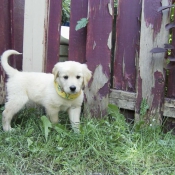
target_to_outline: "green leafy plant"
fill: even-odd
[[[119,0],[114,0],[114,7],[117,7],[118,1]]]
[[[75,28],[76,31],[81,29],[82,28],[86,27],[88,23],[88,19],[87,18],[84,18],[80,19],[78,22],[77,20],[77,24]]]
[[[64,23],[69,21],[70,19],[70,0],[63,0],[62,5],[62,21],[63,25]]]
[[[42,116],[41,119],[43,125],[45,138],[47,142],[49,131],[50,133],[50,129],[48,128],[52,128],[52,125],[50,121],[46,116]]]
[[[142,99],[141,105],[140,108],[140,115],[142,119],[144,119],[142,118],[146,115],[148,108],[149,110],[149,106],[146,99]]]
[[[146,115],[147,111],[149,108],[149,106],[146,99],[142,99],[142,101],[140,107],[140,116],[139,121],[136,121],[134,127],[135,130],[138,131],[142,128],[145,124],[144,116]]]

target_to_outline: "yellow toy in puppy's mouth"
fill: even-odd
[[[64,91],[59,85],[58,83],[54,81],[54,85],[57,93],[58,95],[65,99],[72,100],[77,98],[81,93],[81,91],[79,91],[79,92],[74,94],[70,94],[65,92]]]

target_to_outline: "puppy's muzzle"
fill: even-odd
[[[73,84],[71,87],[70,85],[70,90],[71,92],[75,92],[76,90],[76,88]]]

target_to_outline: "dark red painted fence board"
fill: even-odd
[[[87,31],[86,57],[88,66],[93,73],[94,71],[94,73],[90,87],[88,91],[86,92],[87,102],[90,107],[91,111],[96,117],[98,116],[102,116],[105,112],[107,106],[108,100],[109,87],[110,87],[109,83],[110,79],[110,69],[111,43],[112,25],[113,17],[110,13],[111,9],[113,12],[113,2],[110,1],[112,0],[102,0],[104,1],[99,0],[93,1],[95,0],[89,0],[88,9],[88,15],[89,21]]]
[[[119,0],[118,3],[118,9],[116,25],[116,53],[114,67],[113,88],[119,90],[123,90],[133,92],[135,92],[136,80],[136,58],[139,52],[139,48],[140,26],[141,6],[141,2],[140,0],[136,0],[132,1],[132,5],[127,1],[129,0]]]
[[[2,0],[0,4],[0,55],[6,50],[10,48],[11,43],[10,38],[11,38],[10,21],[10,6],[9,1],[5,0]],[[3,104],[5,100],[5,83],[4,85],[5,74],[3,70],[1,64],[0,66],[0,76],[1,74],[0,81],[0,104]]]
[[[77,61],[81,63],[87,62],[86,61],[86,41],[87,29],[86,27],[81,29],[77,31],[75,29],[76,26],[78,21],[82,18],[87,18],[88,0],[71,0],[71,8],[70,25],[70,29],[69,46],[69,60]]]
[[[24,0],[17,0],[19,1],[11,0],[1,0],[0,7],[0,54],[2,54],[5,50],[10,49],[14,49],[20,51],[18,52],[22,52],[23,46],[23,37],[24,17]],[[1,66],[0,71],[1,77],[0,82],[0,104],[4,103],[5,97],[5,88],[4,84],[5,80],[5,74],[3,71]],[[17,60],[16,58],[15,60],[15,56],[10,59],[10,64],[14,67],[20,70],[22,70],[22,56],[18,56]]]
[[[48,33],[45,35],[47,35],[46,52],[47,53],[45,67],[45,72],[52,72],[53,67],[55,64],[55,63],[59,61],[59,54],[60,36],[60,30],[61,22],[62,4],[62,0],[50,0],[49,12],[49,16]]]
[[[0,55],[6,50],[10,48],[11,39],[10,35],[11,37],[10,22],[10,6],[9,1],[5,0],[1,0],[0,7]]]
[[[21,0],[15,1],[17,0],[12,0],[10,1],[11,23],[11,48],[16,50],[21,53],[23,52],[23,39],[24,21],[24,10],[25,0]],[[22,70],[22,56],[23,55],[19,56],[20,55],[16,56],[14,55],[12,60],[11,58],[11,63],[13,66],[14,67],[18,69],[18,70]]]
[[[136,91],[136,76],[137,70],[136,63],[139,52],[140,28],[141,5],[142,5],[140,0],[136,0],[132,1],[132,5],[127,1],[129,0],[119,0],[118,3],[118,10],[116,24],[116,43],[115,48],[116,46],[116,52],[114,62],[113,73],[114,71],[113,80],[113,87],[114,89],[127,91],[134,92]],[[126,110],[121,110],[121,111],[126,117],[128,121],[134,119],[134,114],[132,111]]]

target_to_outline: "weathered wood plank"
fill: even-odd
[[[86,39],[87,29],[86,27],[81,29],[77,31],[75,29],[76,24],[77,26],[77,21],[78,21],[82,18],[87,18],[88,4],[88,0],[71,0],[71,7],[70,24],[70,29],[69,46],[69,60],[77,61],[81,63],[82,63],[86,62]]]
[[[112,22],[113,18],[112,14],[113,10],[113,1],[109,0],[102,0],[104,1],[99,0],[93,1],[95,0],[89,0],[88,7],[88,17],[89,21],[87,31],[88,31],[87,35],[86,56],[88,66],[93,73],[94,73],[93,76],[92,81],[88,89],[85,90],[85,92],[87,100],[87,105],[90,109],[93,116],[100,117],[104,116],[108,103],[109,86],[110,74],[110,60],[111,46],[112,26]]]
[[[44,71],[45,51],[45,41],[47,38],[45,36],[47,25],[47,10],[48,0],[25,0],[24,29],[24,35],[23,54],[23,70],[26,71],[33,71],[40,72]]]
[[[49,14],[48,20],[49,20],[48,26],[48,30],[46,46],[47,47],[46,50],[47,55],[45,63],[45,72],[52,72],[53,67],[59,60],[59,51],[60,39],[61,27],[61,23],[62,5],[62,0],[50,0],[49,11],[48,10]]]
[[[164,116],[169,117],[175,118],[175,99],[165,98],[164,107],[163,114]]]
[[[134,93],[118,90],[114,90],[112,88],[109,96],[109,103],[115,104],[120,108],[124,109],[133,110],[135,109],[136,97],[136,93]]]
[[[119,108],[124,109],[131,110],[135,110],[136,100],[137,100],[136,93],[134,93],[118,90],[111,89],[111,91],[109,95],[109,103],[114,104],[116,104]],[[165,98],[162,108],[163,114],[163,116],[175,118],[175,99]]]
[[[141,28],[140,51],[138,69],[138,78],[137,87],[138,91],[137,96],[136,112],[135,117],[138,121],[140,116],[139,117],[140,106],[142,99],[146,99],[149,106],[148,114],[145,117],[145,121],[149,124],[152,120],[152,118],[156,119],[157,124],[161,124],[162,114],[162,106],[164,98],[164,94],[165,76],[163,68],[164,58],[164,54],[161,53],[157,54],[153,54],[150,52],[153,48],[158,47],[164,47],[164,44],[168,42],[168,31],[165,30],[165,26],[169,21],[169,9],[165,10],[161,12],[156,12],[161,5],[164,6],[171,4],[169,0],[144,0],[142,3],[142,13]]]
[[[138,0],[136,0],[132,1],[132,5],[127,1],[129,0],[118,0],[118,11],[116,25],[116,52],[114,66],[113,87],[114,88],[118,90],[123,90],[133,92],[135,92],[136,82],[136,58],[139,52],[140,27],[141,4],[142,1]]]
[[[142,1],[138,0],[132,1],[132,5],[127,1],[129,0],[119,0],[118,3],[117,7],[118,11],[115,28],[116,26],[116,41],[115,48],[116,51],[114,59],[115,60],[111,60],[112,65],[114,65],[113,68],[114,75],[111,76],[113,76],[112,83],[114,89],[123,90],[131,92],[135,92],[136,90],[136,72],[137,66],[136,68],[136,63],[138,59],[139,48],[140,30],[140,21],[141,13]],[[134,118],[134,113],[130,111],[125,110],[125,115],[126,115],[130,118]]]

